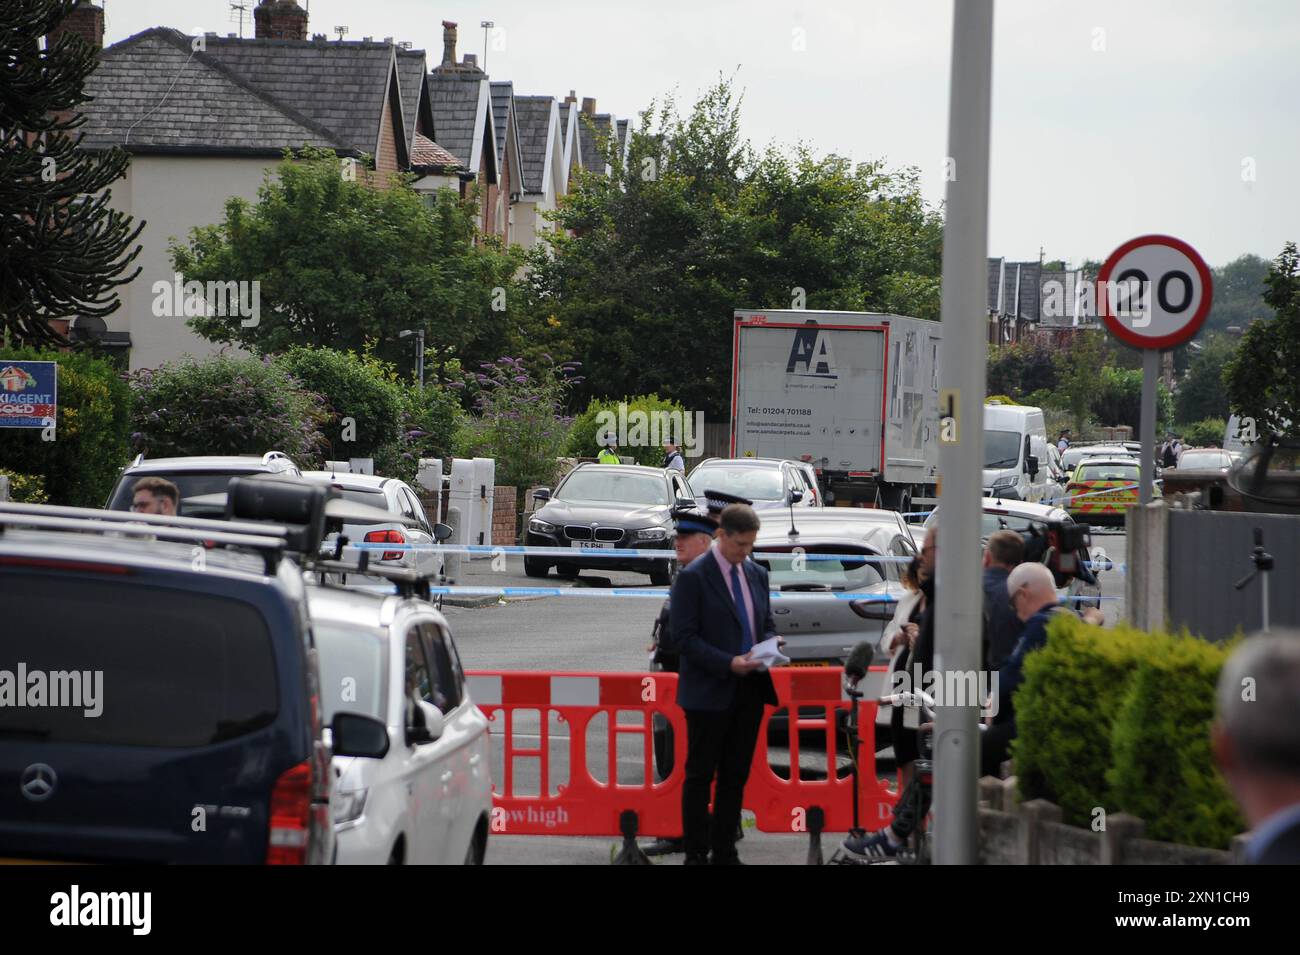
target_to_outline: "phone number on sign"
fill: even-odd
[[[808,408],[785,408],[755,407],[751,406],[747,408],[747,412],[752,415],[766,414],[771,415],[812,415],[812,409]]]

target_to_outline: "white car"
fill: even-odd
[[[377,545],[390,543],[400,546],[400,550],[386,551],[374,546],[368,547],[370,561],[380,566],[409,568],[424,576],[433,576],[442,572],[443,555],[433,547],[441,538],[414,491],[402,480],[382,476],[324,471],[308,471],[301,474],[304,480],[328,485],[336,489],[345,500],[378,508],[405,520],[378,524],[344,524],[342,533],[350,542],[341,555],[345,561],[355,561],[360,550],[350,545]],[[322,545],[322,553],[333,556],[339,533],[328,534]],[[368,575],[362,578],[349,575],[348,583],[383,584],[381,579]]]
[[[902,571],[917,551],[911,529],[897,513],[891,510],[834,507],[794,511],[795,535],[790,535],[790,516],[768,513],[755,540],[755,560],[768,567],[770,588],[791,598],[773,597],[772,610],[777,632],[787,640],[783,652],[792,659],[792,665],[841,665],[853,645],[864,639],[879,642],[884,625],[894,615],[895,600],[903,594]],[[879,624],[866,624],[850,605],[849,593],[866,600],[880,599]],[[817,560],[816,554],[861,555],[862,559]],[[809,557],[800,558],[795,549]]]
[[[382,758],[334,757],[332,807],[339,864],[482,864],[486,851],[492,808],[488,720],[470,698],[458,654],[444,617],[429,603],[410,596],[370,594],[333,585],[309,585],[308,598],[319,662],[321,719],[327,726],[337,713],[360,713],[385,724],[389,743]]]

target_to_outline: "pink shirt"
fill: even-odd
[[[733,566],[737,567],[741,584],[741,591],[744,603],[743,612],[749,615],[751,633],[755,643],[759,642],[760,636],[757,629],[753,598],[743,566],[732,565],[723,555],[715,542],[711,547],[711,551],[718,564],[724,580],[724,584],[734,603],[735,597],[732,587],[732,581],[731,574]]]

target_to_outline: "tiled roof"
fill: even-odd
[[[414,137],[418,122],[418,111],[421,88],[425,81],[426,73],[426,61],[424,51],[414,50],[403,50],[399,48],[397,52],[397,67],[402,96],[402,105],[408,141],[414,142]]]
[[[91,99],[79,109],[86,118],[83,145],[93,149],[125,144],[134,149],[171,149],[275,154],[287,147],[313,146],[349,150],[355,145],[315,122],[298,109],[299,104],[281,102],[218,61],[191,49],[191,38],[169,28],[155,28],[133,36],[102,51],[99,66],[86,80],[85,91]]]
[[[516,96],[515,101],[516,124],[520,142],[524,191],[536,194],[545,193],[545,177],[548,158],[547,148],[552,116],[556,101],[551,96]]]
[[[483,81],[482,74],[476,76],[463,73],[441,73],[436,70],[429,74],[426,81],[433,113],[437,141],[468,168],[473,154],[475,129],[480,100],[480,88]]]
[[[513,84],[509,81],[491,81],[490,85],[494,125],[496,134],[498,163],[504,164],[508,139],[508,132],[514,98],[513,93]]]
[[[435,168],[449,169],[455,167],[460,169],[461,165],[454,156],[434,141],[417,132],[414,136],[414,144],[412,152],[412,166],[416,168],[428,169]]]
[[[588,171],[604,174],[606,167],[604,152],[611,128],[611,117],[608,113],[582,117],[586,114],[579,114],[582,134],[580,157],[582,167]]]
[[[293,106],[316,124],[335,132],[342,142],[371,154],[375,153],[394,53],[392,44],[368,42],[246,40],[208,36],[206,55],[281,103]]]

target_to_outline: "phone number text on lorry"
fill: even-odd
[[[758,415],[762,414],[771,415],[800,415],[807,416],[812,414],[812,409],[808,408],[779,408],[747,406],[747,413],[751,415]]]

